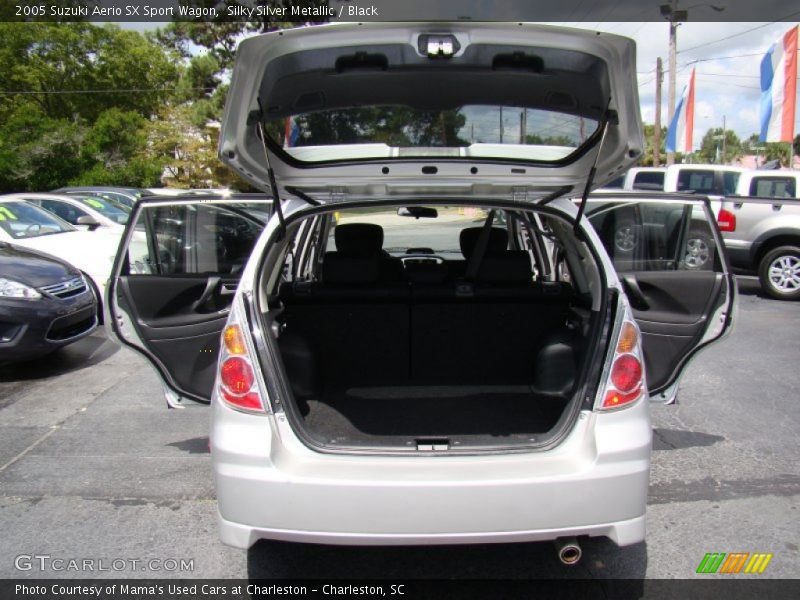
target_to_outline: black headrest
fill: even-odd
[[[506,230],[495,227],[491,228],[489,237],[484,256],[501,253],[507,249],[508,245],[508,235]],[[469,260],[473,251],[477,244],[483,227],[474,227],[463,229],[460,234],[460,243],[461,251],[465,259]]]
[[[335,226],[334,232],[336,249],[340,253],[352,256],[372,256],[381,253],[383,242],[383,230],[381,226],[375,224],[365,223],[352,223]]]
[[[508,251],[492,256],[485,256],[482,261],[476,277],[477,282],[492,283],[521,284],[532,284],[532,269],[529,254],[525,251]]]
[[[324,258],[322,266],[322,280],[325,285],[348,284],[359,284],[374,283],[378,281],[380,276],[380,256],[346,256],[336,252],[327,252]]]

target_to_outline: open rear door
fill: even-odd
[[[264,226],[264,216],[269,213],[270,201],[258,199],[188,199],[184,198],[153,198],[140,201],[134,209],[119,247],[106,298],[108,327],[113,337],[143,354],[153,364],[172,395],[209,403],[214,380],[220,340],[241,275],[252,249]]]
[[[598,195],[590,199],[586,215],[600,237],[623,285],[635,318],[641,329],[647,381],[653,400],[672,401],[680,375],[698,350],[721,338],[730,328],[735,297],[735,285],[716,224],[706,199],[648,195]]]

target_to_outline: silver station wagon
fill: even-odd
[[[210,441],[222,542],[245,549],[261,539],[337,544],[438,544],[557,540],[561,560],[572,564],[580,558],[579,536],[604,536],[623,546],[643,541],[652,434],[649,401],[673,402],[681,373],[698,350],[723,336],[731,323],[735,291],[715,222],[704,197],[648,193],[588,195],[638,161],[643,147],[633,41],[620,36],[527,24],[340,24],[275,32],[246,39],[239,46],[220,139],[220,159],[271,197],[158,197],[136,203],[108,287],[107,322],[114,336],[149,359],[163,380],[170,407],[192,400],[212,404]],[[690,260],[689,231],[706,230],[712,256],[700,266]]]

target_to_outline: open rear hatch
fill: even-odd
[[[297,196],[312,204],[386,201],[480,200],[482,205],[523,201],[522,208],[562,196],[577,196],[616,177],[640,156],[643,148],[635,68],[635,44],[629,39],[600,33],[528,24],[362,24],[352,23],[289,30],[253,37],[240,43],[223,121],[220,146],[220,158],[253,184],[284,200]],[[318,258],[323,270],[306,281],[315,293],[299,289],[281,297],[279,345],[299,409],[293,420],[316,446],[441,449],[452,442],[468,446],[546,445],[568,409],[573,390],[581,389],[576,374],[590,344],[585,336],[568,344],[567,357],[561,355],[574,305],[573,290],[547,289],[528,272],[526,282],[496,282],[472,300],[453,296],[452,281],[443,281],[441,289],[407,282],[386,289],[348,266],[348,281],[341,286],[324,275],[326,256]],[[590,338],[603,320],[595,301],[593,316],[579,322]],[[555,385],[547,379],[561,362],[571,365]],[[525,254],[512,240],[505,248]]]
[[[635,43],[630,39],[603,33],[528,24],[360,24],[352,23],[295,29],[256,36],[240,43],[223,120],[219,157],[257,187],[270,191],[275,183],[282,198],[303,193],[318,202],[415,194],[521,197],[529,200],[564,195],[580,195],[595,164],[594,188],[619,175],[641,155],[643,146],[635,68]]]

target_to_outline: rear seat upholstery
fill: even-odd
[[[321,282],[299,282],[283,284],[278,295],[284,307],[285,333],[305,340],[326,385],[339,386],[370,385],[528,383],[533,377],[535,356],[551,332],[562,328],[572,291],[569,285],[534,281],[529,257],[525,251],[508,251],[505,230],[494,230],[474,283],[456,279],[439,282],[386,280],[386,259],[375,251],[377,235],[374,229],[362,229],[372,240],[369,244],[336,238],[337,252],[325,254]],[[462,231],[462,252],[467,260],[478,238],[480,227]]]

